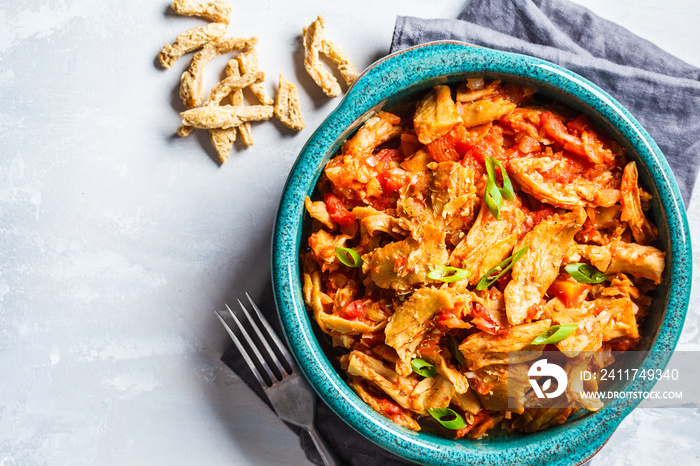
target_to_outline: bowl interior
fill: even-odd
[[[304,148],[291,172],[281,200],[273,236],[273,287],[281,320],[289,343],[301,367],[322,399],[355,429],[381,446],[412,460],[434,464],[446,464],[456,461],[475,461],[502,462],[506,460],[553,464],[583,461],[599,449],[622,419],[637,403],[630,400],[620,400],[595,413],[579,416],[558,427],[534,434],[508,436],[476,441],[455,441],[427,433],[415,432],[396,425],[367,406],[350,390],[326,355],[332,351],[326,337],[309,320],[301,295],[299,251],[308,226],[308,217],[303,208],[304,197],[312,193],[326,163],[361,124],[378,111],[416,98],[425,90],[439,84],[452,83],[476,76],[529,86],[565,105],[586,114],[627,150],[629,159],[637,161],[641,185],[653,195],[651,215],[659,230],[659,244],[667,252],[665,280],[655,291],[652,309],[639,330],[642,335],[638,350],[647,352],[639,368],[664,367],[680,333],[689,298],[691,261],[689,235],[680,196],[668,166],[656,145],[639,123],[613,99],[588,81],[555,65],[528,57],[485,49],[454,42],[439,42],[412,48],[386,58],[369,68],[350,90],[339,106],[316,131]],[[634,389],[650,389],[647,381],[634,381]]]

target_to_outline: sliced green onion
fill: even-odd
[[[455,430],[461,429],[467,426],[467,424],[463,417],[450,408],[429,408],[428,410],[429,414],[443,426],[448,429]]]
[[[570,263],[564,267],[565,271],[568,273],[578,282],[586,284],[595,284],[602,283],[607,277],[606,275],[591,265],[579,262],[577,263]]]
[[[503,187],[498,189],[503,198],[507,200],[514,200],[514,192],[512,184],[507,172],[499,160],[491,157],[486,157],[485,160],[487,171],[490,177],[494,182],[494,186],[496,183],[496,179],[494,165],[500,167],[503,183]]]
[[[362,260],[359,254],[354,250],[350,248],[340,247],[336,247],[335,252],[336,256],[340,262],[349,267],[354,268],[359,268],[362,264]]]
[[[457,340],[453,336],[449,336],[448,343],[448,348],[453,357],[457,362],[460,367],[461,368],[465,367],[465,361],[463,353],[459,350],[458,345],[459,347]]]
[[[500,218],[500,208],[501,208],[503,199],[501,194],[494,181],[490,178],[489,178],[486,185],[484,196],[484,201],[487,207],[496,220]]]
[[[477,290],[485,290],[500,278],[523,256],[532,243],[528,243],[528,244],[486,272],[480,279],[476,287]]]
[[[565,325],[556,325],[552,326],[532,340],[531,345],[537,345],[556,344],[572,334],[579,326],[576,324],[569,324]]]
[[[510,200],[514,200],[514,190],[510,179],[506,171],[499,160],[488,156],[484,158],[488,177],[484,195],[484,200],[489,210],[496,219],[499,219],[503,199]],[[503,182],[503,188],[497,186],[495,170],[494,166],[498,166],[501,170]]]
[[[411,361],[411,366],[414,372],[424,377],[429,378],[434,377],[437,373],[434,365],[429,363],[424,360],[419,358],[416,358]]]
[[[450,283],[458,281],[468,277],[471,272],[465,269],[449,266],[444,266],[430,271],[427,275],[427,277],[433,280],[437,280],[442,281],[446,283]]]

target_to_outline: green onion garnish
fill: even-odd
[[[359,254],[354,250],[350,248],[340,247],[336,247],[335,252],[336,256],[340,262],[349,267],[354,268],[359,268],[362,264],[362,260]]]
[[[458,347],[458,342],[453,336],[449,336],[448,343],[448,348],[450,352],[454,358],[457,362],[460,368],[465,367],[465,361],[464,356]]]
[[[488,209],[496,219],[499,219],[503,199],[514,200],[514,192],[512,184],[506,171],[499,160],[486,156],[485,163],[488,177],[484,195],[484,201]],[[494,165],[498,166],[501,170],[503,181],[503,187],[499,188],[497,185]]]
[[[487,207],[493,216],[498,220],[500,216],[500,209],[502,205],[502,196],[494,181],[489,177],[486,186],[484,194],[484,201]]]
[[[467,426],[467,424],[463,417],[450,408],[429,408],[428,410],[429,414],[443,426],[448,429],[455,430],[461,429]]]
[[[565,325],[556,325],[552,326],[532,340],[531,345],[537,345],[556,344],[572,334],[579,326],[576,324],[569,324]]]
[[[429,363],[424,360],[419,358],[416,358],[411,361],[411,366],[414,372],[424,377],[429,378],[434,377],[437,373],[434,365]]]
[[[477,284],[476,289],[479,290],[485,290],[500,278],[523,256],[530,246],[531,243],[528,244],[486,272],[481,278]]]
[[[458,281],[468,277],[471,272],[465,269],[449,266],[444,266],[430,271],[427,275],[427,277],[433,280],[437,280],[442,281],[446,283],[450,283]]]
[[[591,265],[579,262],[577,263],[570,263],[564,267],[565,271],[568,273],[578,282],[586,284],[595,284],[602,283],[608,277]]]

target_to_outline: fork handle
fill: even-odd
[[[330,449],[325,441],[318,433],[316,429],[312,426],[307,428],[306,429],[310,435],[316,448],[320,455],[325,466],[338,466],[341,464],[336,457]]]

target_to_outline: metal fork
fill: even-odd
[[[239,319],[227,304],[226,311],[216,311],[217,315],[266,394],[276,413],[281,419],[306,430],[310,435],[323,461],[326,466],[339,465],[338,461],[325,442],[320,436],[314,426],[314,419],[316,408],[316,399],[315,394],[302,375],[289,352],[280,340],[248,293],[245,294],[265,333],[266,337],[240,299],[236,299],[246,319]],[[253,330],[262,347],[257,346],[242,323],[246,321]],[[235,329],[230,326],[224,316],[231,316]],[[240,335],[247,344],[248,350],[242,343]]]

